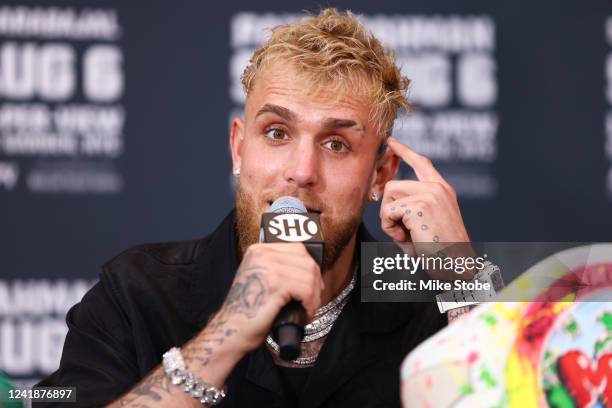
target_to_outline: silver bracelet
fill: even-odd
[[[178,348],[174,347],[163,354],[163,364],[166,375],[174,385],[180,386],[187,393],[194,398],[199,400],[203,404],[209,406],[214,406],[218,404],[225,398],[226,394],[225,390],[214,387],[198,378],[191,372],[187,370],[184,360]]]
[[[483,269],[477,272],[472,281],[478,280],[482,283],[488,281],[490,289],[486,291],[481,290],[477,291],[468,291],[452,290],[436,295],[436,300],[441,314],[445,313],[450,310],[467,306],[473,306],[492,299],[504,286],[502,275],[499,267],[489,261],[485,261]]]

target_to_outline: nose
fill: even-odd
[[[299,188],[310,187],[314,186],[318,182],[319,164],[316,146],[311,141],[305,140],[301,140],[296,144],[289,157],[285,171],[285,180],[291,184]]]

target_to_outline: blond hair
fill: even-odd
[[[406,94],[410,81],[402,75],[392,52],[386,49],[358,20],[349,10],[343,13],[334,8],[328,8],[321,11],[319,15],[276,27],[272,30],[270,38],[255,52],[241,79],[246,95],[251,91],[255,80],[270,63],[287,62],[299,74],[307,77],[315,92],[322,91],[329,95],[343,96],[349,92],[366,98],[367,103],[371,104],[370,121],[376,121],[376,130],[386,136],[390,134],[399,109],[411,110]]]

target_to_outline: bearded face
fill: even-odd
[[[357,232],[375,176],[376,154],[382,138],[376,131],[376,125],[370,121],[370,107],[360,99],[349,95],[334,99],[310,92],[311,86],[304,81],[299,81],[286,69],[268,68],[256,81],[247,99],[244,120],[237,118],[232,124],[231,140],[233,165],[240,168],[236,197],[238,235],[242,254],[250,244],[258,242],[261,216],[277,198],[287,195],[295,197],[302,201],[309,212],[319,212],[325,247],[322,271],[330,269]]]
[[[323,274],[334,265],[339,256],[356,232],[361,221],[363,210],[363,205],[351,209],[340,216],[332,218],[328,215],[331,211],[320,201],[313,197],[305,197],[307,193],[290,192],[286,191],[274,194],[276,198],[289,195],[297,198],[304,203],[309,211],[320,213],[321,228],[325,243],[323,259],[321,269]],[[251,245],[259,241],[260,231],[260,221],[262,213],[267,211],[267,207],[275,200],[264,197],[259,197],[256,192],[249,192],[239,181],[236,192],[237,227],[240,255]],[[255,203],[265,203],[264,208],[258,207]]]

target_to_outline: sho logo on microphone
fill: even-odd
[[[262,226],[265,242],[293,242],[316,241],[321,241],[322,239],[320,228],[319,214],[313,213],[266,213],[262,215]]]

